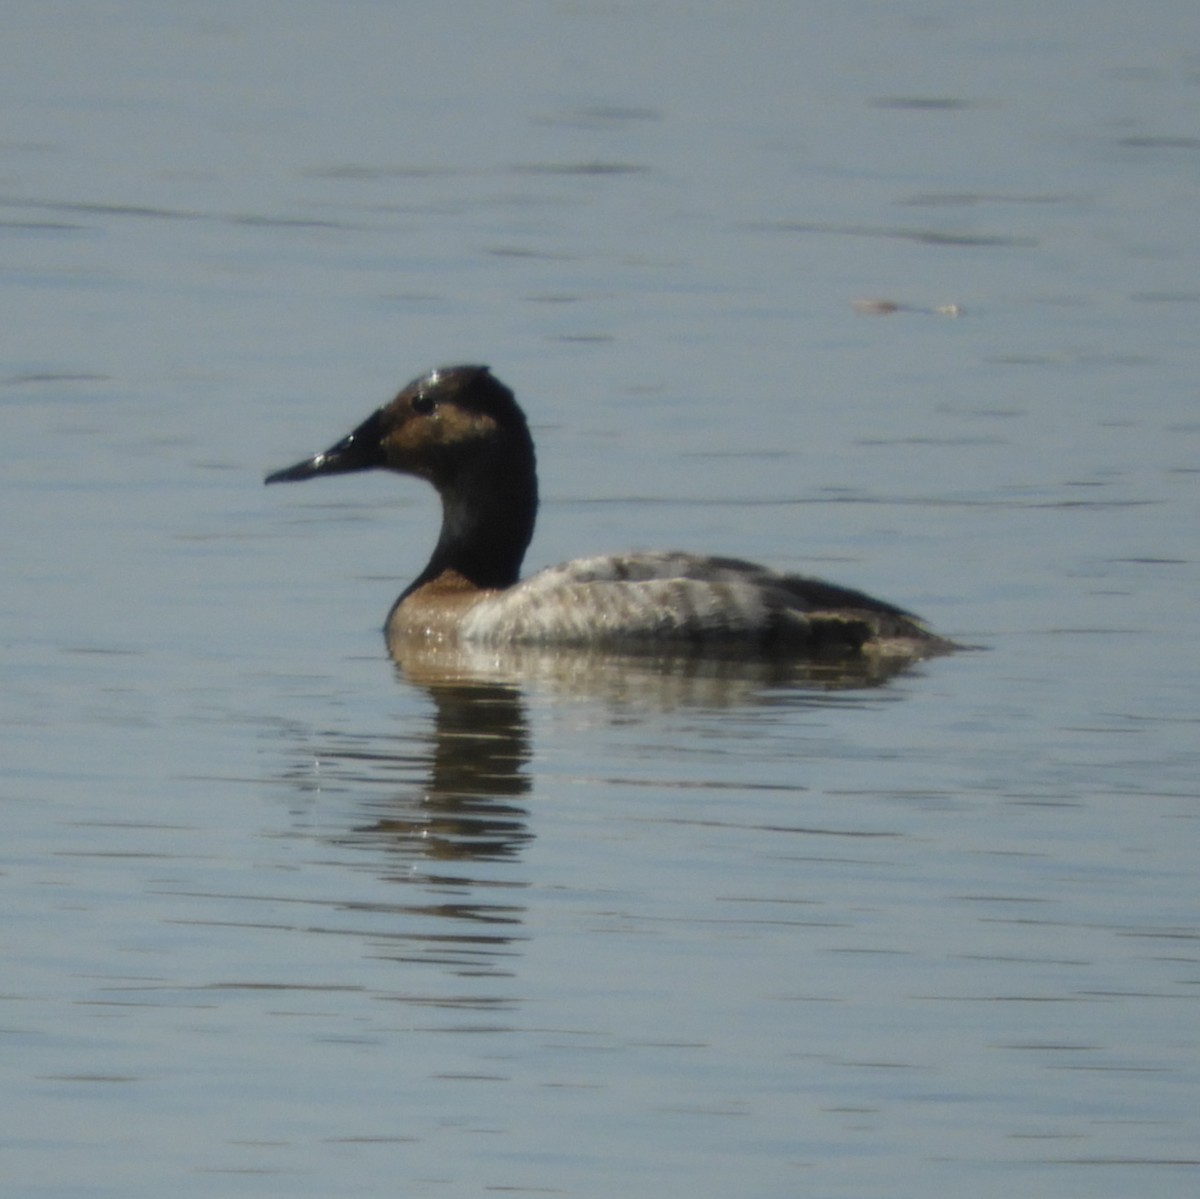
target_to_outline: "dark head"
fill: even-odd
[[[351,433],[325,451],[265,477],[268,484],[380,468],[425,478],[441,493],[444,513],[442,536],[430,566],[443,565],[447,554],[472,560],[451,563],[480,586],[504,586],[514,581],[532,532],[538,503],[534,450],[526,420],[511,391],[482,366],[463,365],[432,370],[411,382],[388,404],[375,411]]]
[[[352,432],[325,451],[265,477],[268,484],[383,467],[427,479],[440,490],[455,483],[465,469],[469,471],[480,458],[491,459],[499,455],[533,462],[533,448],[526,421],[511,391],[491,375],[486,366],[456,366],[432,370],[411,382],[388,404],[375,411]]]

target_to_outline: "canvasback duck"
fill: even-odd
[[[519,581],[519,571],[534,530],[538,501],[534,446],[524,414],[510,391],[483,366],[465,365],[434,370],[420,376],[333,447],[265,477],[268,485],[381,467],[425,479],[439,491],[443,509],[442,530],[427,566],[396,600],[384,628],[393,654],[412,640],[629,649],[695,649],[744,654],[779,653],[817,657],[877,654],[915,659],[956,649],[905,610],[857,591],[812,578],[783,574],[737,559],[672,552],[639,552],[576,559]]]

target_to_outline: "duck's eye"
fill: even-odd
[[[436,401],[433,396],[427,393],[419,393],[411,399],[411,407],[413,412],[418,415],[428,415],[432,413],[436,406]]]

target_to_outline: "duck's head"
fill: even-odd
[[[378,409],[354,430],[327,450],[265,477],[268,484],[384,467],[426,479],[444,493],[468,486],[482,473],[498,477],[534,473],[533,447],[526,421],[510,390],[492,376],[487,366],[463,365],[432,370],[409,383],[391,402]]]

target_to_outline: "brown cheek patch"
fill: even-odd
[[[432,427],[433,440],[437,445],[450,446],[466,443],[492,435],[495,430],[495,423],[490,416],[453,407],[446,407],[439,410],[433,419],[428,422]]]
[[[430,417],[411,417],[390,433],[384,441],[388,464],[391,468],[436,480],[443,456],[454,453],[456,449],[493,436],[496,428],[494,420],[489,416],[445,405]]]

